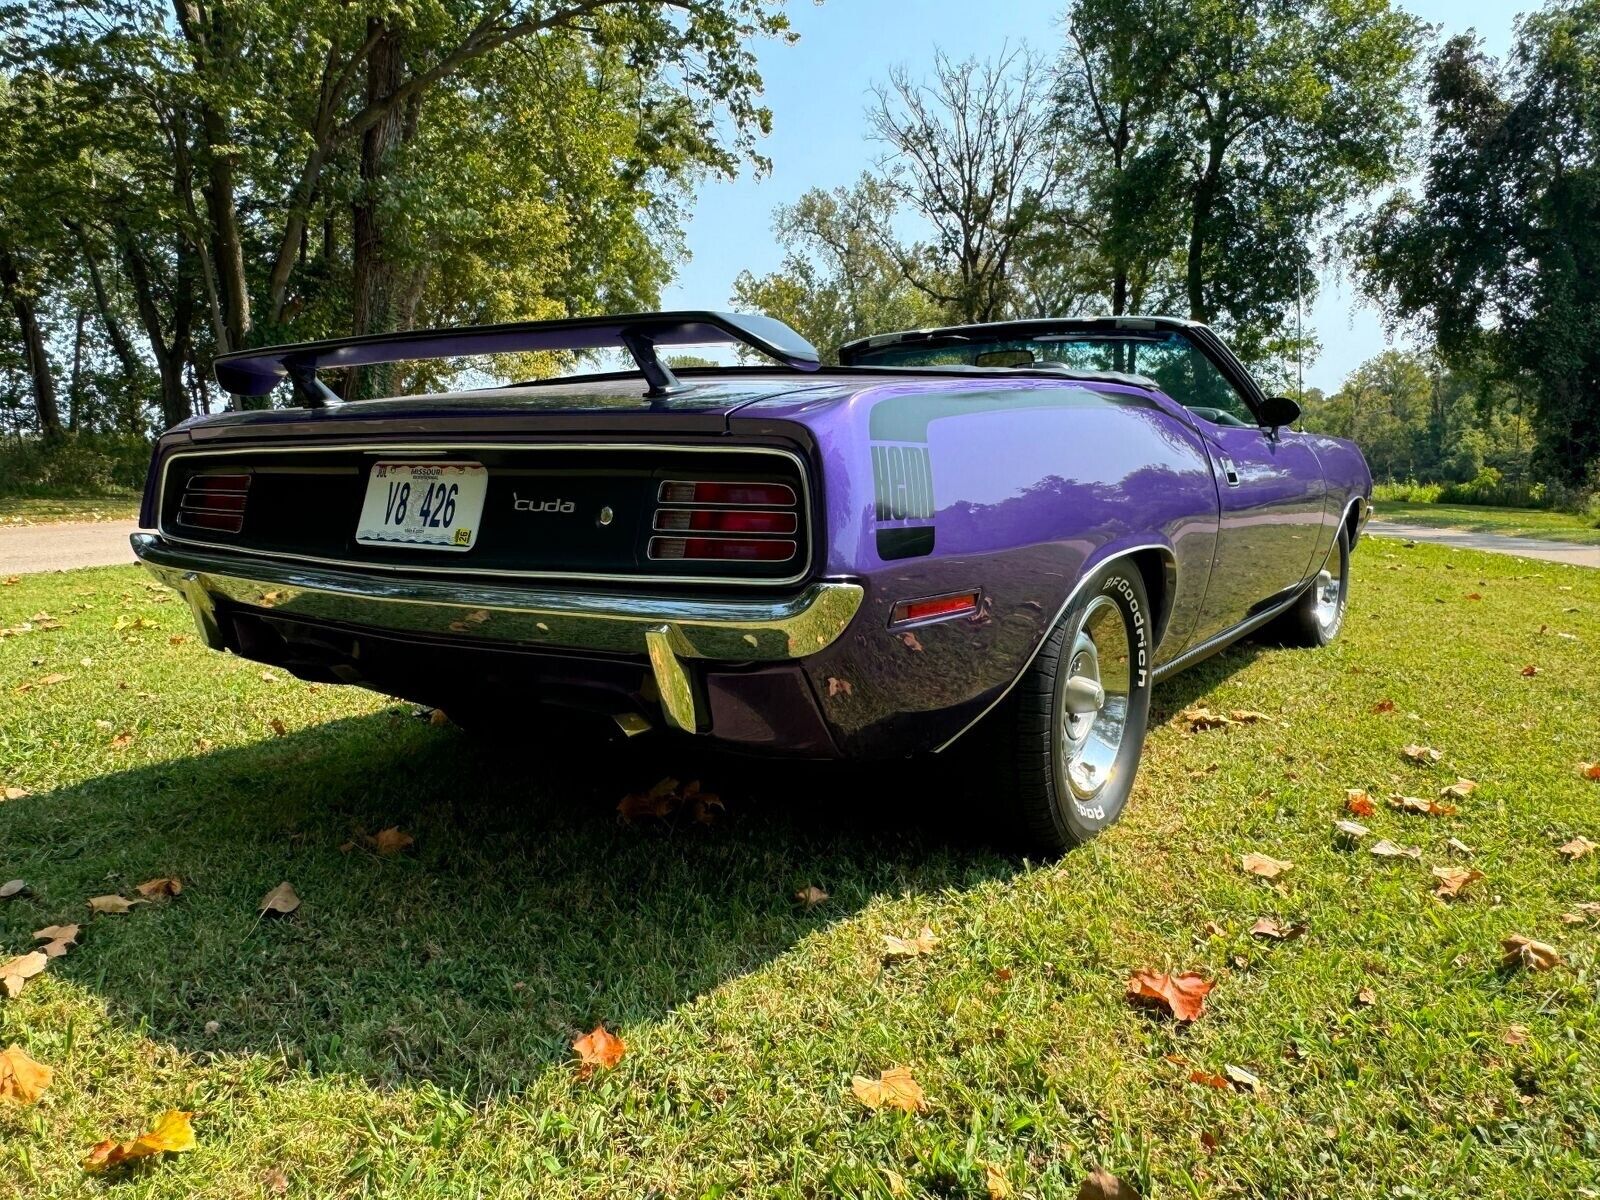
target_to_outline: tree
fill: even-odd
[[[744,270],[736,280],[731,302],[740,309],[765,313],[788,323],[821,351],[827,361],[836,361],[837,346],[866,334],[940,323],[944,315],[937,304],[905,278],[900,266],[909,253],[902,248],[885,246],[897,207],[894,194],[882,181],[867,174],[851,188],[807,191],[795,205],[777,208],[772,229],[786,250],[781,270],[759,278]]]
[[[1020,245],[1036,230],[1047,209],[1060,198],[1070,173],[1048,99],[1049,76],[1041,62],[1024,50],[1010,50],[991,62],[955,61],[938,51],[931,82],[916,82],[903,70],[892,71],[887,84],[874,89],[875,104],[868,114],[869,132],[890,149],[879,165],[881,185],[889,195],[928,224],[932,239],[903,249],[886,226],[879,230],[881,246],[893,256],[906,280],[961,322],[991,321],[1011,314],[1018,301],[1017,258]]]
[[[1489,362],[1503,381],[1526,380],[1531,394],[1538,470],[1570,488],[1592,487],[1600,455],[1600,92],[1600,0],[1577,0],[1521,19],[1508,64],[1487,59],[1471,36],[1450,39],[1432,62],[1429,85],[1430,147],[1420,192],[1394,196],[1360,238],[1367,287],[1397,321],[1415,321],[1431,334],[1447,362]]]

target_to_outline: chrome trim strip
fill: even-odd
[[[1158,550],[1171,561],[1174,572],[1173,600],[1177,595],[1177,568],[1176,557],[1172,548],[1162,543],[1150,543],[1127,547],[1090,565],[1083,571],[1057,612],[1045,628],[1045,632],[1014,677],[991,703],[952,736],[932,751],[936,754],[941,753],[974,727],[1005,700],[1031,666],[1051,633],[1060,622],[1068,608],[1089,579],[1090,575],[1110,563],[1144,550]]]
[[[172,452],[163,461],[158,498],[158,523],[167,494],[167,476],[173,460],[189,457],[223,457],[247,454],[358,452],[369,453],[444,453],[491,449],[550,451],[575,450],[609,450],[653,452],[770,454],[788,458],[796,468],[801,490],[799,509],[807,516],[808,557],[796,574],[781,579],[704,575],[674,576],[508,570],[360,562],[254,549],[244,552],[250,556],[321,565],[356,571],[507,578],[655,584],[692,583],[748,587],[780,587],[800,582],[809,573],[817,551],[809,475],[804,458],[790,450],[770,446],[633,443],[451,442],[394,443],[343,442],[303,446],[249,446],[226,448],[183,449]],[[172,542],[208,549],[229,549],[217,543],[183,538],[159,523],[158,532]]]
[[[1153,682],[1160,683],[1204,658],[1225,648],[1230,644],[1271,621],[1294,605],[1315,582],[1314,577],[1295,590],[1288,599],[1229,628],[1156,668],[1153,673]]]
[[[217,598],[280,616],[388,632],[438,636],[467,643],[649,655],[649,630],[664,631],[675,657],[734,662],[793,660],[818,652],[841,636],[861,606],[865,589],[853,581],[818,581],[789,598],[718,600],[424,580],[382,578],[235,555],[197,552],[146,532],[132,534],[133,552],[156,578],[180,591],[198,611],[212,612]],[[202,629],[213,646],[221,641],[214,614]]]

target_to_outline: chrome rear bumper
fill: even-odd
[[[218,618],[218,602],[290,617],[381,631],[523,647],[647,655],[668,722],[691,732],[702,726],[684,658],[731,662],[769,662],[802,658],[828,646],[844,632],[863,601],[861,585],[829,580],[812,584],[786,600],[706,600],[689,597],[645,596],[384,577],[240,554],[210,552],[173,544],[152,533],[132,534],[135,555],[157,579],[183,594],[208,645],[218,650],[227,646]]]

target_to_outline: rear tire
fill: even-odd
[[[1155,625],[1141,574],[1131,562],[1104,565],[1082,586],[1014,690],[989,720],[990,742],[985,767],[999,770],[1006,794],[1013,800],[1017,829],[1032,847],[1053,854],[1091,839],[1118,819],[1131,792],[1148,723]]]
[[[1325,646],[1337,637],[1344,621],[1348,600],[1350,552],[1347,527],[1341,527],[1321,571],[1290,609],[1274,622],[1271,632],[1287,645],[1315,648]]]

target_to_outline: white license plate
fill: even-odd
[[[356,534],[358,545],[404,545],[422,548],[461,551],[472,549],[478,533],[486,494],[488,473],[479,463],[379,461],[372,466]]]

